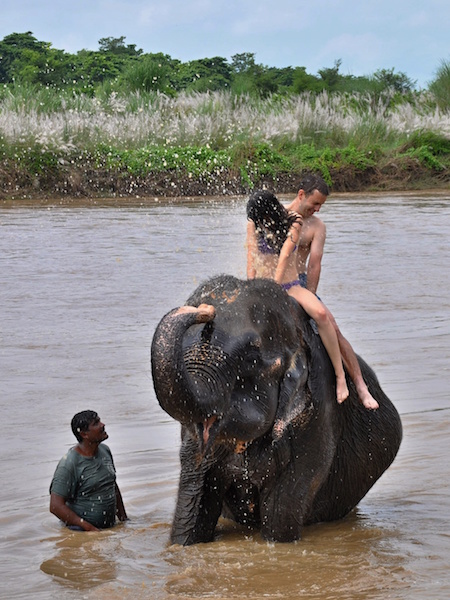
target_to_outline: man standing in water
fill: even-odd
[[[78,442],[76,446],[72,447],[58,463],[50,488],[50,512],[56,516],[70,528],[78,530],[95,531],[114,526],[116,515],[121,522],[127,519],[121,494],[116,482],[116,473],[112,455],[109,447],[101,443],[109,437],[97,413],[88,409],[76,414],[71,421],[72,430]]]
[[[321,272],[321,265],[326,237],[326,227],[322,220],[315,215],[321,209],[329,194],[329,188],[323,179],[316,175],[307,175],[300,183],[297,196],[286,208],[300,214],[303,220],[298,244],[297,259],[297,268],[301,285],[316,294]],[[361,403],[368,409],[375,409],[379,406],[376,400],[371,395],[363,378],[357,358],[353,349],[347,339],[343,336],[330,312],[328,311],[330,319],[336,331],[343,362],[356,388]]]

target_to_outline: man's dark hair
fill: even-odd
[[[94,411],[90,410],[85,410],[74,415],[72,419],[71,424],[72,431],[79,443],[82,441],[82,437],[79,433],[87,431],[91,423],[92,423],[98,418],[98,414]]]
[[[321,176],[313,174],[309,174],[304,176],[300,182],[298,188],[303,190],[307,196],[312,194],[317,189],[322,195],[329,196],[329,187]]]

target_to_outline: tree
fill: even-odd
[[[80,87],[92,87],[111,79],[115,79],[120,73],[123,67],[124,61],[122,57],[109,53],[101,53],[96,51],[82,50],[77,53],[75,58],[72,72],[70,75],[70,83]]]
[[[123,56],[139,56],[143,53],[143,49],[136,50],[136,45],[134,44],[125,45],[125,36],[122,36],[118,38],[110,37],[104,37],[99,40],[99,52],[110,53]]]
[[[36,58],[47,53],[50,48],[51,44],[46,42],[39,42],[33,35],[31,31],[24,33],[13,33],[4,37],[0,44],[0,83],[8,83],[16,79],[20,70],[27,66],[31,57]],[[32,64],[31,70],[35,70]]]
[[[255,59],[255,54],[246,52],[246,53],[235,54],[231,58],[232,61],[231,64],[232,71],[236,74],[241,74],[246,73],[253,72],[256,66]]]
[[[176,85],[177,89],[185,89],[193,91],[202,91],[223,89],[227,89],[231,85],[232,75],[232,71],[225,58],[219,57],[214,57],[195,60],[185,63],[179,65]]]
[[[335,91],[341,78],[341,76],[339,73],[339,69],[342,62],[342,59],[337,59],[334,64],[334,67],[330,68],[324,68],[317,71],[324,83],[326,89],[331,91]]]
[[[129,91],[161,91],[165,93],[170,93],[173,91],[172,78],[173,80],[174,64],[178,62],[173,60],[167,55],[161,54],[147,54],[132,62],[125,69],[119,78],[119,86]]]
[[[293,82],[293,89],[295,93],[299,94],[308,91],[312,92],[317,93],[323,90],[325,86],[324,81],[315,76],[307,73],[305,67],[297,67],[294,69]]]
[[[264,98],[278,91],[278,84],[275,75],[273,71],[271,72],[268,68],[261,65],[257,65],[255,71],[253,79],[254,83],[254,87],[260,96]]]
[[[403,94],[412,91],[417,83],[412,81],[404,72],[394,73],[394,68],[391,69],[380,69],[375,72],[373,76],[374,81],[381,86],[382,90],[392,89],[396,92]]]

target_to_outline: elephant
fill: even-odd
[[[222,516],[260,533],[263,539],[273,542],[291,542],[301,539],[303,526],[341,519],[354,508],[394,460],[402,440],[402,424],[397,410],[382,390],[374,371],[358,356],[364,379],[380,407],[374,411],[365,409],[360,403],[355,388],[347,376],[350,395],[342,404],[337,404],[334,370],[311,320],[298,303],[275,282],[267,279],[242,280],[230,275],[217,275],[201,284],[183,306],[172,310],[162,317],[154,332],[151,347],[151,366],[155,395],[162,409],[181,424],[180,473],[177,501],[171,531],[171,543],[184,545],[213,541],[218,520]]]

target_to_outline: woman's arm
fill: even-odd
[[[247,224],[247,239],[246,243],[247,247],[247,279],[254,279],[256,276],[255,259],[255,255],[257,248],[256,234],[256,230],[255,225],[253,221],[249,220]]]
[[[295,222],[292,226],[280,252],[276,270],[275,272],[274,279],[278,284],[283,283],[289,259],[295,251],[297,246],[300,234],[300,225]]]

